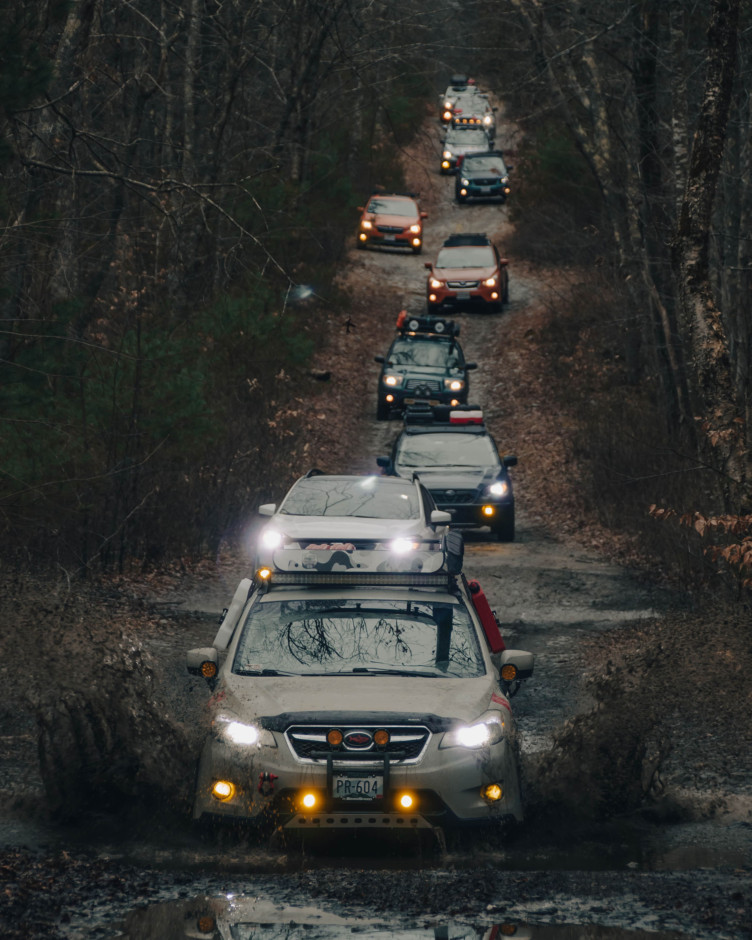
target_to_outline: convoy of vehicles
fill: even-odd
[[[382,365],[378,386],[377,419],[384,420],[402,412],[406,406],[425,400],[432,404],[458,404],[467,401],[469,386],[468,372],[477,368],[477,363],[467,363],[458,340],[459,330],[454,321],[433,317],[410,316],[403,310],[397,320],[397,335],[386,356],[376,356],[374,360]]]
[[[437,315],[446,310],[501,310],[509,293],[507,263],[485,233],[464,233],[448,238],[428,271],[427,314],[399,313],[397,334],[386,356],[380,356],[376,418],[404,415],[404,426],[388,457],[378,457],[381,475],[334,475],[312,470],[296,481],[280,504],[262,504],[258,513],[267,519],[253,544],[254,565],[238,587],[211,645],[187,653],[187,672],[208,682],[210,726],[197,771],[193,816],[197,820],[243,821],[282,830],[360,829],[401,830],[520,821],[523,817],[516,735],[510,700],[533,671],[533,653],[507,649],[481,586],[463,573],[463,529],[474,529],[509,543],[515,534],[514,496],[509,471],[518,461],[513,455],[501,456],[477,406],[468,405],[468,374],[477,364],[465,362],[456,322]],[[501,152],[492,150],[496,111],[470,77],[455,74],[441,100],[440,120],[446,127],[440,172],[457,171],[455,199],[501,199],[510,195],[508,171]],[[424,213],[415,194],[378,192],[361,207],[356,246],[406,248],[418,255],[422,251]]]

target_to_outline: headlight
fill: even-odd
[[[448,111],[451,111],[452,107],[452,102],[448,101],[444,103],[444,109]]]
[[[442,155],[444,159],[451,159],[453,155],[451,151],[447,150],[445,150]]]
[[[492,123],[492,119],[490,115],[488,115],[484,117],[483,122],[484,124],[489,125]]]
[[[471,725],[461,726],[446,732],[440,744],[440,748],[461,747],[469,749],[476,749],[494,744],[501,740],[504,735],[504,723],[500,716],[493,714]]]
[[[503,185],[507,185],[509,182],[509,178],[506,176],[501,178],[501,182]]]
[[[389,548],[393,553],[402,554],[415,550],[418,545],[415,541],[404,537],[393,539],[389,544]]]
[[[361,223],[361,227],[366,230],[370,230],[373,226],[372,222],[367,220],[363,220]]]
[[[401,379],[397,376],[391,375],[386,375],[383,380],[386,385],[393,387],[398,385]]]
[[[266,529],[261,536],[261,541],[264,546],[268,548],[277,548],[282,544],[283,538],[282,533],[274,529]]]
[[[507,495],[509,488],[508,483],[501,481],[497,481],[488,487],[487,494],[492,496],[501,497]]]
[[[219,740],[239,746],[263,745],[273,747],[277,747],[272,733],[254,724],[241,722],[228,716],[218,716],[212,723],[212,731]]]
[[[469,184],[469,179],[464,179],[464,177],[461,181],[461,185],[464,186],[468,186]]]
[[[496,286],[497,282],[496,276],[487,279],[483,281],[484,286],[488,287],[492,287]]]
[[[413,224],[412,226],[411,224],[409,231],[412,233],[416,233],[416,234],[421,232],[421,225],[419,224]]]
[[[464,380],[454,379],[445,379],[444,381],[445,387],[453,391],[459,391],[463,389],[465,384]]]
[[[429,284],[430,288],[434,289],[438,289],[443,286],[443,282],[439,280],[434,278],[429,278]]]

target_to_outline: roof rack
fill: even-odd
[[[419,199],[419,194],[412,192],[390,192],[378,190],[374,190],[370,195],[372,196],[389,197],[405,197],[415,199]]]
[[[398,315],[395,328],[402,333],[422,333],[450,337],[458,337],[461,328],[452,320],[440,317],[425,315],[418,316],[408,314],[406,310],[402,310]]]
[[[450,236],[443,242],[443,247],[474,246],[487,246],[491,244],[490,240],[487,234],[483,233],[459,233]],[[483,156],[488,156],[484,152]]]

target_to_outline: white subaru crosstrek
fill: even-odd
[[[418,828],[522,819],[516,735],[509,697],[533,671],[533,653],[506,649],[495,618],[479,585],[462,575],[462,538],[450,531],[443,539],[409,551],[282,548],[273,551],[272,563],[241,583],[211,646],[188,652],[188,673],[206,678],[213,690],[209,703],[211,725],[198,767],[193,818],[222,817],[229,820],[265,821],[282,828]]]

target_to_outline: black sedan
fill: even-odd
[[[406,412],[404,429],[396,441],[390,457],[379,457],[376,462],[389,474],[409,479],[416,475],[432,496],[438,508],[452,513],[452,527],[468,528],[487,526],[500,541],[512,542],[515,534],[515,510],[512,483],[508,470],[518,462],[514,455],[500,457],[495,441],[486,429],[481,410],[466,405],[455,408],[447,407],[436,408],[415,406]]]

